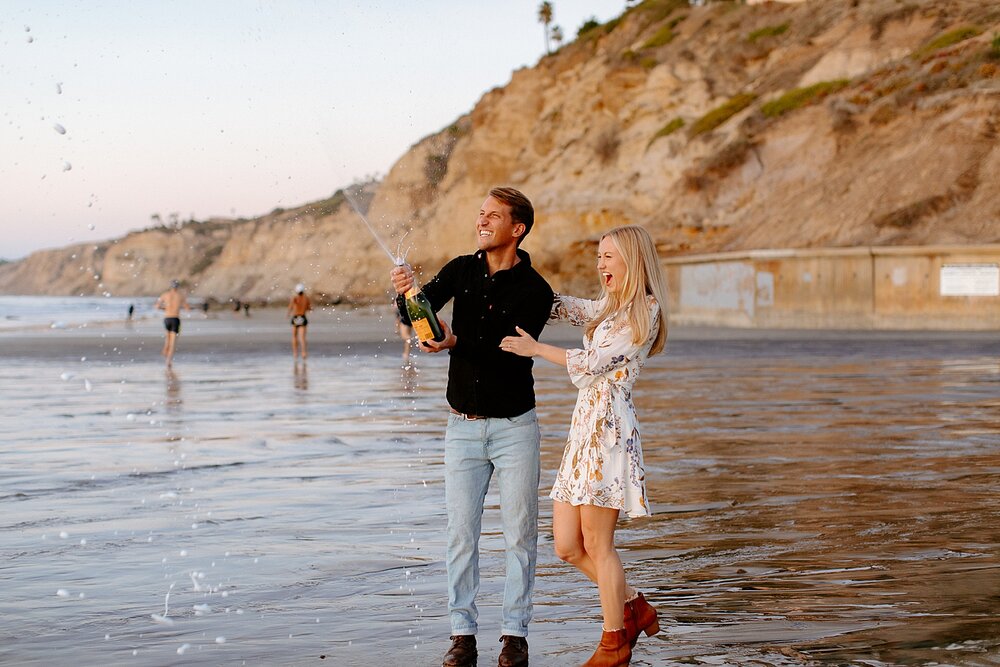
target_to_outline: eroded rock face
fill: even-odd
[[[399,159],[375,190],[367,216],[388,239],[405,238],[410,263],[431,274],[452,256],[473,251],[475,216],[490,186],[505,184],[521,188],[536,205],[536,226],[523,245],[556,288],[594,292],[592,252],[601,233],[619,224],[647,225],[664,256],[752,248],[1000,242],[1000,158],[996,132],[1000,119],[1000,54],[993,55],[991,40],[1000,29],[1000,10],[974,0],[938,0],[917,5],[878,0],[852,7],[850,1],[735,6],[725,3],[696,8],[653,3],[629,10],[615,25],[595,29],[483,96],[474,109],[437,134],[421,140]],[[388,261],[349,208],[335,198],[248,221],[220,221],[133,233],[114,242],[44,251],[0,268],[0,292],[63,294],[155,294],[173,277],[182,277],[196,294],[217,298],[284,300],[297,281],[328,301],[371,301],[387,298]],[[703,133],[704,122],[741,93],[747,101]],[[818,85],[815,98],[789,102],[786,92]],[[953,31],[971,26],[958,41],[939,47]]]

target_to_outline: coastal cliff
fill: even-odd
[[[410,263],[434,273],[448,258],[474,249],[474,217],[490,185],[509,184],[524,190],[536,207],[536,225],[524,246],[555,288],[592,291],[592,250],[602,231],[619,224],[638,223],[649,228],[663,257],[739,249],[1000,243],[1000,5],[969,0],[827,0],[798,4],[718,2],[691,8],[686,0],[646,0],[607,24],[593,26],[558,51],[513,74],[509,84],[486,93],[469,113],[411,147],[380,181],[364,186],[366,215],[388,239],[406,236]],[[20,261],[0,265],[0,293],[154,295],[176,276],[198,297],[283,300],[296,282],[305,282],[321,300],[363,302],[386,298],[386,260],[338,190],[331,198],[248,220],[216,220],[143,230],[112,241],[37,252]]]

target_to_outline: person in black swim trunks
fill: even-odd
[[[166,331],[165,343],[161,354],[165,357],[167,366],[171,367],[176,343],[176,338],[180,331],[180,311],[182,307],[190,312],[191,308],[184,295],[179,291],[180,283],[176,279],[171,281],[170,289],[159,296],[155,305],[156,309],[164,310],[164,324]]]
[[[295,289],[296,293],[290,300],[287,311],[291,318],[291,324],[293,328],[292,337],[292,346],[293,358],[297,358],[300,354],[303,361],[307,359],[307,350],[306,337],[308,322],[306,315],[312,308],[310,299],[305,293],[305,286],[299,282]]]

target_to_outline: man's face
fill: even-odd
[[[517,240],[523,232],[524,224],[513,222],[510,207],[491,196],[484,201],[477,219],[477,243],[480,250],[491,250],[504,247],[511,244],[516,246]]]

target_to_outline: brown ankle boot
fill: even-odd
[[[603,631],[601,640],[595,652],[582,667],[626,667],[630,662],[632,652],[625,629],[611,631]]]
[[[659,632],[659,624],[656,610],[648,603],[640,591],[634,600],[626,602],[624,610],[624,622],[630,646],[634,648],[640,634],[644,631],[649,637]]]

